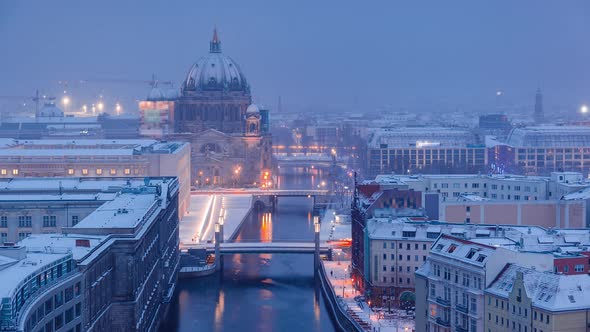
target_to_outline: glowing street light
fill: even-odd
[[[62,103],[66,108],[70,103],[70,98],[68,96],[64,96],[62,99]]]
[[[118,103],[116,103],[116,107],[115,108],[117,115],[121,115],[120,114],[122,110],[122,106]]]
[[[589,111],[589,107],[585,104],[580,107],[580,112],[583,114],[587,114]]]
[[[86,104],[85,103],[82,107],[82,109],[84,113],[88,113],[87,112],[88,109]]]
[[[104,107],[104,104],[101,100],[99,103],[98,101],[97,107],[99,111],[103,111]]]

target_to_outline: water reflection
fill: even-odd
[[[313,276],[313,257],[309,255],[291,255],[285,254],[263,255],[243,254],[224,256],[223,273],[204,278],[179,281],[176,299],[172,303],[167,320],[159,330],[164,331],[237,331],[335,331]],[[307,198],[281,198],[276,210],[272,213],[255,214],[244,224],[237,237],[241,241],[291,241],[304,239],[313,240],[312,200]],[[311,184],[311,177],[294,171],[289,173],[278,182],[283,188],[309,188]]]

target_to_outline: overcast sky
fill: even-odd
[[[586,0],[400,1],[243,1],[170,0],[166,1],[52,1],[0,0],[0,95],[30,95],[37,88],[52,95],[59,92],[58,80],[100,79],[148,80],[153,72],[161,79],[172,80],[179,86],[191,64],[208,51],[213,25],[219,29],[223,52],[238,62],[249,81],[256,101],[275,107],[279,94],[288,108],[315,107],[372,109],[384,105],[403,107],[450,105],[476,105],[493,103],[495,91],[502,88],[508,101],[519,104],[533,102],[535,88],[542,87],[549,104],[572,104],[590,102],[590,1]],[[83,87],[71,87],[74,100],[87,102],[92,94],[104,93],[106,99],[121,100],[127,103],[148,93],[149,88],[140,84],[94,84]]]

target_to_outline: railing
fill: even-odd
[[[436,324],[447,327],[450,327],[450,322],[449,320],[445,320],[441,317],[437,317],[435,321],[436,323]]]
[[[440,297],[436,297],[436,302],[441,305],[444,306],[449,307],[450,305],[450,300],[447,300]]]
[[[456,310],[462,312],[466,314],[468,314],[468,307],[465,305],[460,304],[456,304]]]

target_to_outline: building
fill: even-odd
[[[500,237],[466,240],[461,237],[442,234],[433,244],[425,264],[416,271],[416,329],[420,331],[466,331],[481,332],[485,331],[485,310],[484,291],[495,279],[507,263],[517,263],[523,266],[534,267],[540,271],[552,271],[552,253],[538,252],[528,252],[515,250],[517,246],[509,239]]]
[[[37,112],[35,117],[12,117],[0,119],[0,138],[29,139],[133,139],[139,138],[139,118],[127,115],[115,116],[104,113],[98,115],[90,114],[81,114],[81,116],[74,116],[65,114],[55,103],[53,99],[47,99],[41,109]]]
[[[197,187],[215,185],[248,185],[265,186],[274,184],[261,181],[263,175],[272,171],[272,142],[269,130],[269,111],[252,104],[250,86],[237,63],[222,53],[220,40],[216,30],[211,41],[209,54],[196,61],[189,70],[182,85],[181,94],[177,97],[157,89],[152,89],[146,101],[140,102],[142,134],[149,137],[160,138],[164,137],[191,143],[191,173],[192,185]]]
[[[543,100],[543,96],[539,87],[536,92],[535,98],[534,113],[534,120],[535,124],[539,124],[544,122]]]
[[[590,278],[589,274],[577,275],[565,275],[543,272],[509,263],[485,292],[485,312],[484,317],[486,331],[494,332],[513,331],[547,332],[568,331],[588,331],[588,312],[590,308]]]
[[[573,194],[590,186],[580,173],[572,172],[553,172],[550,177],[508,175],[454,174],[434,175],[379,175],[372,181],[365,181],[367,185],[372,184],[382,189],[398,188],[401,190],[410,189],[421,193],[421,202],[430,219],[480,224],[498,224],[531,225],[562,228],[582,228],[589,224],[589,214],[587,208],[587,198],[584,192]]]
[[[365,259],[369,254],[369,241],[367,238],[367,222],[375,216],[389,218],[407,217],[417,220],[426,220],[424,211],[420,209],[421,203],[421,193],[410,190],[400,190],[396,188],[381,191],[379,185],[369,184],[355,186],[355,192],[352,206],[351,215],[352,222],[351,227],[351,235],[352,239],[351,250],[351,272],[352,276],[355,280],[356,287],[362,292],[371,289],[371,280],[369,276],[369,267],[366,263]]]
[[[148,139],[124,140],[32,140],[0,139],[0,183],[6,183],[1,179],[44,177],[79,178],[125,178],[155,176],[177,176],[181,186],[180,193],[180,215],[183,216],[188,210],[190,202],[190,145],[183,142],[160,142]]]
[[[409,127],[407,128],[399,128],[377,129],[370,134],[368,140],[368,163],[367,168],[369,175],[396,173],[399,174],[430,173],[475,173],[486,170],[487,160],[486,148],[477,135],[468,130],[451,128],[431,127]]]
[[[492,171],[499,173],[511,173],[529,175],[547,175],[553,172],[569,171],[582,173],[584,176],[588,175],[590,168],[590,127],[582,126],[536,126],[513,129],[505,141],[488,140],[488,158]]]
[[[60,233],[33,234],[21,240],[18,244],[6,243],[0,249],[0,275],[1,285],[0,326],[4,331],[125,331],[152,331],[156,330],[175,288],[179,260],[178,205],[179,183],[176,178],[146,178],[136,183],[119,185],[115,182],[97,180],[85,189],[84,181],[80,182],[79,194],[63,194],[60,179],[26,180],[14,180],[23,184],[28,181],[29,193],[12,194],[24,201],[44,200],[47,205],[38,213],[46,213],[60,205],[68,206],[67,196],[86,195],[88,201],[95,197],[90,187],[100,183],[105,191],[113,190],[103,196],[111,196],[74,225],[62,228]],[[10,229],[16,220],[8,219]],[[33,211],[21,211],[25,214]]]
[[[390,304],[404,306],[404,298],[413,298],[415,290],[415,281],[414,272],[423,265],[430,253],[431,247],[441,234],[449,235],[468,240],[474,239],[501,238],[506,240],[503,246],[519,251],[552,253],[547,258],[548,264],[553,266],[552,271],[564,274],[586,274],[590,271],[587,248],[590,243],[590,233],[583,229],[548,229],[536,226],[494,225],[481,225],[435,221],[416,221],[409,218],[374,217],[367,220],[367,225],[364,231],[364,250],[357,254],[353,254],[356,262],[361,261],[364,267],[358,270],[355,279],[357,289],[371,297],[372,302],[378,305]]]

